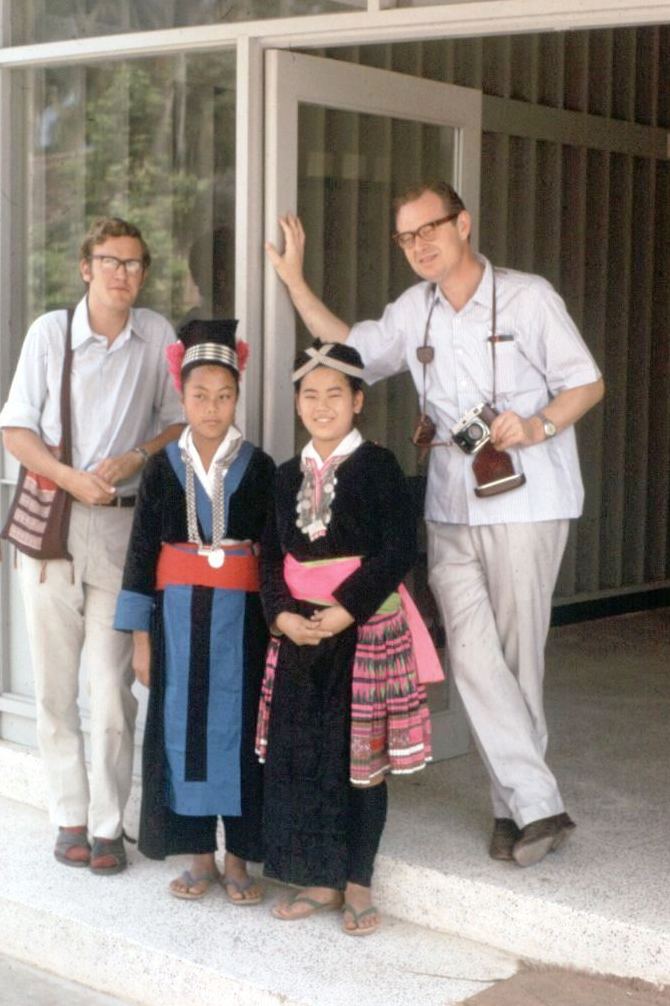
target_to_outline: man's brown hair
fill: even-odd
[[[446,214],[457,213],[466,209],[461,197],[449,183],[443,180],[435,180],[411,187],[393,200],[393,211],[396,216],[403,206],[418,199],[426,192],[431,192],[439,196],[442,200]]]
[[[142,263],[145,271],[149,268],[151,261],[151,255],[148,247],[139,229],[134,225],[118,217],[99,217],[92,222],[87,233],[84,238],[80,250],[80,260],[90,260],[95,247],[103,243],[108,237],[131,237],[139,241],[142,249]]]

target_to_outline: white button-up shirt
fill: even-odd
[[[192,461],[194,473],[201,483],[211,501],[214,496],[216,481],[216,463],[219,459],[224,457],[233,444],[242,439],[242,432],[231,424],[212,458],[209,468],[205,470],[202,460],[193,440],[191,427],[187,426],[182,433],[179,440],[179,447],[188,453]]]
[[[527,419],[543,409],[561,391],[597,381],[601,373],[569,315],[563,301],[550,284],[539,276],[496,268],[497,333],[496,352],[496,401],[492,403],[500,411],[510,409]],[[472,458],[455,446],[431,449],[426,502],[427,520],[473,525],[538,521],[576,517],[582,512],[583,490],[573,426],[537,445],[509,450],[516,471],[525,473],[526,485],[488,499],[475,497]],[[434,360],[426,366],[427,410],[437,424],[437,440],[451,440],[451,428],[478,402],[493,402],[493,373],[491,346],[493,275],[491,264],[481,257],[485,272],[471,300],[457,312],[438,289],[430,326],[429,344],[435,348]],[[385,310],[381,320],[354,324],[347,342],[360,352],[366,367],[365,379],[370,383],[409,369],[421,397],[423,393],[423,372],[415,351],[423,344],[424,331],[433,295],[433,285],[423,282],[411,287]]]
[[[354,452],[363,442],[363,438],[359,430],[354,428],[342,440],[326,459],[322,459],[313,444],[313,439],[309,441],[302,450],[300,458],[304,461],[308,459],[313,461],[319,471],[331,461],[333,457],[340,457],[347,456]]]
[[[183,422],[183,411],[179,397],[171,382],[165,356],[165,348],[176,339],[174,330],[167,320],[153,310],[138,308],[130,311],[127,325],[111,344],[91,329],[85,296],[75,308],[72,325],[73,358],[71,384],[72,454],[73,468],[90,471],[103,459],[119,455],[152,438],[168,425]],[[48,445],[57,445],[61,442],[60,394],[67,315],[61,310],[44,314],[32,324],[26,336],[7,401],[0,413],[0,427],[18,427],[31,429]],[[120,495],[130,495],[139,482],[139,475],[120,485]]]

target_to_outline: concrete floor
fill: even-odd
[[[549,640],[546,691],[550,738],[549,761],[560,782],[567,807],[579,826],[565,847],[531,870],[489,860],[486,851],[491,822],[485,773],[476,753],[438,764],[419,776],[393,780],[389,819],[381,850],[393,860],[430,872],[435,884],[432,916],[463,934],[545,962],[670,982],[670,841],[670,610],[664,609],[552,629]],[[489,918],[500,919],[501,902],[508,907],[507,930],[493,929]],[[387,887],[398,875],[383,869],[384,892],[394,901]],[[424,918],[432,912],[430,902],[422,902]]]

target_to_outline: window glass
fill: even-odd
[[[12,139],[18,169],[12,187],[12,250],[18,281],[12,288],[10,372],[14,368],[28,324],[44,311],[76,302],[85,293],[78,271],[79,248],[87,227],[95,216],[117,214],[140,226],[154,260],[140,302],[166,315],[175,325],[187,317],[233,314],[234,267],[233,248],[235,137],[235,53],[231,52],[43,69],[14,70],[12,74]],[[4,562],[1,603],[7,633],[4,639],[5,671],[0,689],[25,697],[33,696],[33,682],[16,576],[10,562]],[[17,743],[34,744],[34,725],[29,716],[0,711],[0,735]],[[5,452],[0,507],[3,519],[12,496],[18,465]],[[9,383],[10,373],[2,375],[5,391]]]
[[[11,7],[11,44],[24,44],[107,35],[119,33],[286,17],[358,10],[367,6],[364,0],[243,0],[112,0],[13,0]]]
[[[161,312],[175,324],[195,313],[231,316],[234,310],[235,56],[233,51],[210,55],[178,56],[81,66],[14,71],[15,115],[23,122],[24,149],[19,203],[25,216],[19,228],[22,245],[19,252],[25,264],[23,289],[15,290],[17,325],[12,355],[15,360],[26,326],[40,313],[79,300],[84,290],[77,271],[80,242],[92,219],[106,214],[124,217],[139,226],[152,252],[153,264],[139,302]]]

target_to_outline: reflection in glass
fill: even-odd
[[[79,243],[92,217],[117,214],[139,225],[151,249],[154,262],[140,300],[177,323],[190,311],[233,313],[234,266],[235,58],[231,51],[215,55],[182,56],[51,69],[15,71],[15,92],[23,98],[23,120],[28,124],[23,175],[25,188],[25,290],[15,291],[18,301],[15,358],[27,324],[40,313],[75,301],[82,295],[77,266]]]
[[[304,222],[308,240],[305,269],[308,282],[331,309],[349,323],[381,315],[386,304],[398,296],[416,280],[402,253],[390,240],[394,225],[391,200],[405,189],[426,179],[441,178],[454,182],[455,129],[319,107],[304,104],[299,108],[299,168],[298,211]],[[361,427],[364,435],[392,449],[408,474],[416,473],[417,451],[409,440],[417,418],[417,396],[408,373],[366,389],[366,402]],[[302,347],[310,337],[301,325],[297,341]]]
[[[11,0],[11,41],[14,45],[107,35],[120,33],[235,22],[336,12],[366,8],[365,0],[241,0],[110,0]]]

